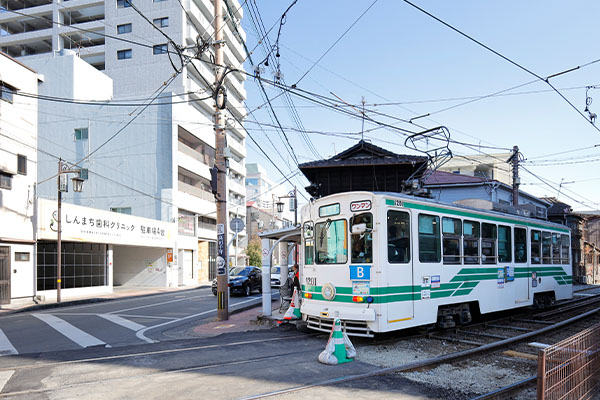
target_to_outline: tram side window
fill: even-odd
[[[469,221],[465,220],[463,224],[464,228],[464,239],[463,243],[464,251],[464,264],[479,264],[479,248],[480,230],[480,226],[479,222]]]
[[[314,232],[312,223],[304,223],[304,232],[303,232],[305,244],[304,249],[304,259],[305,265],[312,265],[314,262]]]
[[[496,225],[486,223],[482,223],[482,239],[481,243],[482,259],[482,264],[496,264],[496,251],[497,229]]]
[[[503,263],[512,262],[512,251],[511,231],[510,227],[506,226],[498,225],[498,262]]]
[[[347,252],[347,221],[343,219],[333,221],[329,220],[325,222],[317,223],[315,227],[316,255],[316,260],[317,264],[342,264],[347,262],[348,255]]]
[[[444,217],[442,219],[442,233],[443,237],[442,241],[443,255],[443,264],[461,264],[460,251],[460,247],[462,232],[462,221],[459,219]]]
[[[559,264],[561,263],[561,259],[560,255],[561,251],[561,246],[560,235],[555,233],[552,233],[552,263],[555,264]]]
[[[410,220],[408,212],[404,212],[389,210],[387,216],[388,248],[388,263],[408,263],[410,260]]]
[[[527,251],[527,233],[526,229],[522,228],[514,228],[515,244],[515,263],[526,263],[528,258]]]
[[[351,246],[352,250],[351,257],[351,262],[356,263],[373,263],[373,243],[372,239],[373,221],[373,217],[371,213],[363,213],[354,216],[351,220],[351,230],[354,232],[357,227],[360,232],[354,233],[351,236]]]
[[[570,243],[569,236],[567,235],[561,235],[561,260],[562,264],[569,264],[569,255]]]
[[[419,258],[420,262],[437,263],[441,262],[440,241],[439,217],[431,215],[419,214],[418,220],[419,242]]]
[[[551,247],[552,245],[552,234],[549,232],[542,232],[542,263],[545,264],[551,264],[552,262],[552,257],[551,259],[552,253]]]
[[[536,230],[531,230],[531,264],[541,264],[541,232]]]

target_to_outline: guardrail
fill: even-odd
[[[598,392],[600,380],[600,323],[545,349],[541,350],[538,355],[537,400],[590,399]]]

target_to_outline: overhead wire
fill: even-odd
[[[534,72],[495,50],[469,35],[465,33],[439,18],[408,0],[402,0],[406,3],[437,21],[452,30],[464,37],[489,51],[508,62],[549,85],[553,90],[555,92],[596,130],[600,133],[600,128],[595,125],[593,121],[584,114],[555,87],[550,81],[550,79],[579,69],[600,62],[600,59],[596,59],[592,61],[548,76],[544,78]]]

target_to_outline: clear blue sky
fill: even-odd
[[[367,114],[378,121],[396,123],[393,119],[374,114],[371,110],[406,120],[430,112],[432,116],[414,121],[427,128],[443,125],[449,128],[453,140],[510,149],[517,144],[526,160],[523,166],[551,184],[545,185],[524,170],[521,175],[523,190],[539,196],[557,196],[561,179],[563,183],[559,199],[579,209],[600,209],[600,145],[600,133],[544,82],[539,81],[505,93],[441,112],[435,112],[466,101],[452,99],[486,95],[532,81],[536,78],[455,32],[404,2],[397,0],[379,0],[313,69],[313,65],[374,1],[300,0],[288,12],[279,41],[281,71],[288,86],[295,83],[309,70],[297,87],[332,98],[332,92],[349,103],[360,104],[363,95],[367,103]],[[538,75],[544,77],[600,59],[600,49],[596,46],[599,30],[600,1],[436,1],[414,0],[414,3]],[[329,110],[292,95],[300,121],[321,157],[326,158],[356,143],[360,139],[361,120]],[[258,35],[253,18],[257,8],[266,30],[276,25],[269,35],[270,44],[275,44],[280,16],[293,1],[274,1],[248,0],[244,5],[243,27],[247,34],[247,47],[254,50],[252,58],[256,64],[265,59],[265,44],[257,45]],[[286,174],[297,169],[275,128],[264,126],[264,133],[255,122],[274,124],[272,117],[264,106],[249,117],[246,125],[260,145]],[[580,112],[585,109],[586,86],[600,84],[599,62],[549,80]],[[399,153],[414,153],[404,147],[404,136],[390,129],[377,129],[364,136],[375,144]],[[308,148],[297,131],[285,129],[300,163],[318,158]],[[275,181],[282,177],[248,138],[248,162],[260,162]],[[271,102],[283,127],[296,127],[287,103],[281,95]],[[251,111],[264,102],[259,87],[252,79],[247,79],[248,107]],[[588,91],[593,100],[590,109],[600,115],[600,88]],[[477,154],[475,149],[452,143],[451,148],[456,155]],[[273,99],[282,92],[266,85],[267,94]],[[301,188],[308,183],[300,174],[292,180]],[[417,126],[399,122],[398,127],[415,131],[422,130]],[[264,77],[273,79],[273,62],[265,68]],[[557,155],[550,154],[586,147],[584,150]],[[373,105],[387,102],[404,103],[397,105]],[[365,130],[378,126],[366,121]],[[501,151],[481,148],[482,152],[493,153]]]

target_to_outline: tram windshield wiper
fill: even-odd
[[[332,221],[329,217],[326,221],[326,223],[321,232],[319,239],[319,246],[322,246],[323,240],[325,236],[325,235],[328,231]]]

